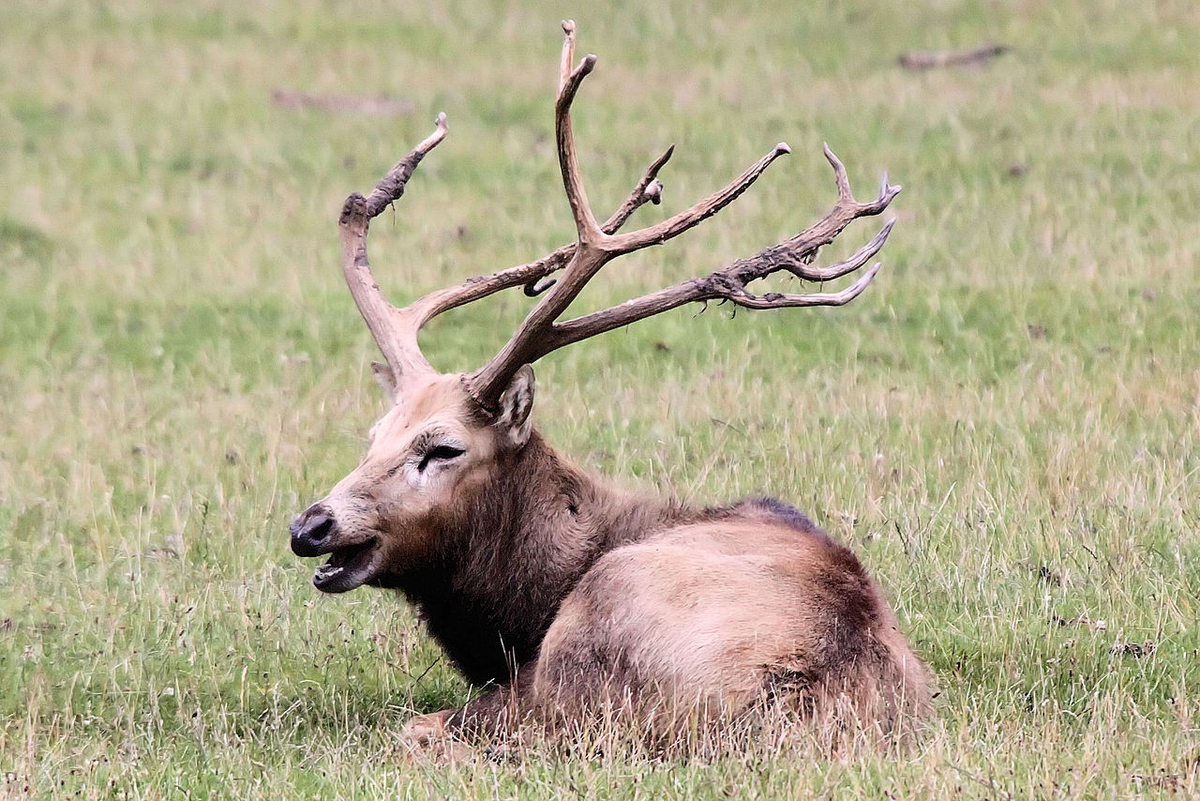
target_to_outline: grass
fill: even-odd
[[[334,218],[347,192],[366,188],[448,111],[452,136],[422,166],[401,205],[376,223],[371,250],[379,279],[395,300],[540,255],[571,237],[549,141],[560,6],[476,1],[432,12],[385,5],[13,1],[0,13],[0,595],[0,795],[158,798],[186,794],[249,797],[940,797],[1089,798],[1200,792],[1200,545],[1197,540],[1200,451],[1199,227],[1200,13],[1191,2],[814,3],[802,8],[671,2],[575,11],[582,49],[602,57],[581,95],[576,124],[591,197],[600,210],[616,205],[653,155],[677,141],[664,207],[638,212],[644,222],[693,202],[784,138],[795,151],[724,215],[669,247],[611,265],[584,302],[606,305],[756,251],[821,215],[835,195],[819,144],[830,141],[865,196],[884,167],[904,188],[882,275],[864,297],[844,309],[757,315],[684,309],[556,354],[539,363],[538,425],[566,454],[606,475],[704,502],[770,492],[801,505],[868,562],[942,686],[937,719],[915,753],[827,761],[789,753],[736,754],[706,763],[609,752],[593,760],[534,750],[518,760],[442,767],[404,761],[394,736],[408,715],[462,702],[472,690],[446,666],[401,600],[372,590],[320,598],[286,544],[286,523],[353,466],[381,402],[366,369],[374,350],[338,275]],[[520,294],[447,315],[424,335],[425,352],[445,370],[475,367],[499,347],[527,306]],[[274,107],[273,88],[407,98],[417,112],[386,118]],[[899,52],[973,45],[992,39],[1015,49],[985,68],[908,73],[895,64]],[[867,226],[846,232],[846,251],[874,232]]]

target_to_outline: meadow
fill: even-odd
[[[1115,798],[1200,794],[1200,174],[1200,5],[1184,0],[717,3],[510,4],[487,0],[448,4],[106,0],[6,0],[0,9],[0,796],[20,797],[783,798]],[[822,141],[844,160],[859,196],[870,197],[884,168],[903,187],[879,278],[846,308],[756,313],[686,307],[559,352],[538,363],[538,428],[578,463],[630,485],[705,503],[770,493],[795,503],[858,553],[882,585],[940,686],[936,717],[913,750],[828,759],[800,748],[681,760],[611,750],[588,756],[541,749],[448,765],[409,760],[394,736],[409,715],[463,703],[473,691],[447,664],[400,597],[370,589],[324,598],[310,584],[312,564],[290,554],[287,523],[354,466],[384,402],[369,374],[375,349],[339,274],[336,216],[348,192],[365,190],[448,113],[451,135],[422,165],[401,202],[372,226],[372,264],[393,301],[541,256],[574,236],[553,155],[552,108],[563,16],[577,19],[580,51],[601,58],[575,105],[576,134],[593,205],[615,208],[652,158],[674,141],[663,206],[639,210],[642,225],[690,205],[784,139],[793,150],[726,212],[670,245],[611,264],[578,303],[596,309],[714,269],[796,232],[828,210],[836,196]],[[531,302],[517,291],[441,317],[423,335],[423,351],[443,370],[474,369],[502,345]],[[985,65],[914,71],[899,66],[900,54],[988,43],[1012,48]],[[873,220],[850,228],[826,261],[857,248],[877,230]],[[382,97],[387,107],[361,110],[346,100]]]

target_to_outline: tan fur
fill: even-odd
[[[383,534],[377,558],[379,567],[402,565],[420,560],[434,545],[433,539],[440,519],[455,517],[456,500],[486,484],[494,467],[495,443],[485,430],[474,425],[458,376],[436,376],[427,381],[420,389],[396,399],[394,407],[372,427],[367,453],[356,469],[338,483],[322,503],[335,513],[341,533],[339,544],[353,544]],[[470,460],[449,482],[441,475],[418,475],[411,460],[420,437],[436,434],[464,445]]]
[[[911,719],[927,712],[929,679],[924,667],[908,648],[894,618],[870,582],[831,564],[832,543],[768,522],[727,522],[686,525],[611,552],[599,560],[565,601],[544,640],[536,668],[532,694],[534,703],[559,715],[579,715],[598,700],[626,702],[659,728],[671,729],[681,716],[734,717],[764,701],[781,701],[795,711],[817,712],[844,695],[860,722],[889,733],[901,715]],[[868,619],[849,645],[837,627],[861,623],[847,620],[846,605],[863,605]],[[611,666],[608,671],[588,670],[597,661]],[[848,604],[846,594],[859,595]]]
[[[531,720],[563,732],[602,715],[624,716],[658,737],[681,738],[768,708],[786,711],[793,720],[829,720],[889,735],[927,713],[932,689],[927,670],[909,648],[881,594],[854,556],[789,506],[769,499],[703,510],[615,491],[591,479],[556,454],[529,425],[533,374],[525,368],[495,411],[485,411],[472,400],[460,376],[437,376],[406,390],[372,431],[370,447],[359,466],[293,524],[293,548],[300,554],[331,553],[350,570],[317,569],[318,588],[341,592],[365,583],[404,590],[467,678],[498,688],[460,711],[416,718],[408,734],[421,743],[443,733],[506,735]]]

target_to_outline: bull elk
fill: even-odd
[[[718,300],[754,310],[843,305],[858,296],[877,274],[878,263],[840,293],[751,292],[751,283],[781,270],[808,281],[829,281],[860,269],[881,249],[893,225],[889,221],[866,246],[834,265],[814,267],[813,258],[854,220],[882,213],[901,189],[884,180],[874,201],[855,200],[842,162],[826,147],[838,198],[828,215],[793,237],[711,273],[575,319],[557,319],[603,266],[620,256],[671,240],[727,207],[789,148],[781,142],[727,186],[679,214],[635,232],[620,231],[641,204],[660,201],[659,172],[673,151],[654,160],[620,208],[603,223],[596,219],[584,189],[569,114],[578,89],[597,62],[592,54],[574,66],[575,24],[566,21],[555,113],[557,156],[578,239],[535,261],[433,292],[400,309],[386,302],[373,278],[365,249],[369,221],[401,197],[415,168],[447,134],[445,115],[438,115],[436,130],[390,171],[367,197],[351,194],[340,216],[343,271],[354,300],[387,363],[372,365],[392,407],[372,428],[367,453],[354,470],[295,520],[290,529],[292,551],[302,557],[329,556],[312,578],[322,592],[341,593],[365,585],[402,590],[453,662],[471,682],[492,690],[462,708],[413,718],[404,735],[411,741],[512,732],[529,720],[553,730],[583,722],[598,709],[614,707],[645,730],[673,736],[681,726],[742,719],[769,702],[792,711],[794,721],[848,708],[859,726],[888,732],[928,711],[930,675],[908,645],[883,595],[856,558],[795,509],[775,499],[756,499],[708,509],[627,493],[589,477],[550,447],[532,425],[534,378],[530,363],[559,348],[687,303]],[[540,299],[498,355],[471,374],[439,374],[419,352],[417,333],[433,316],[515,286]]]

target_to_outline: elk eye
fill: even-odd
[[[431,449],[424,454],[418,466],[418,472],[424,472],[431,462],[438,461],[450,461],[460,456],[465,452],[463,449],[449,445],[441,445]]]

